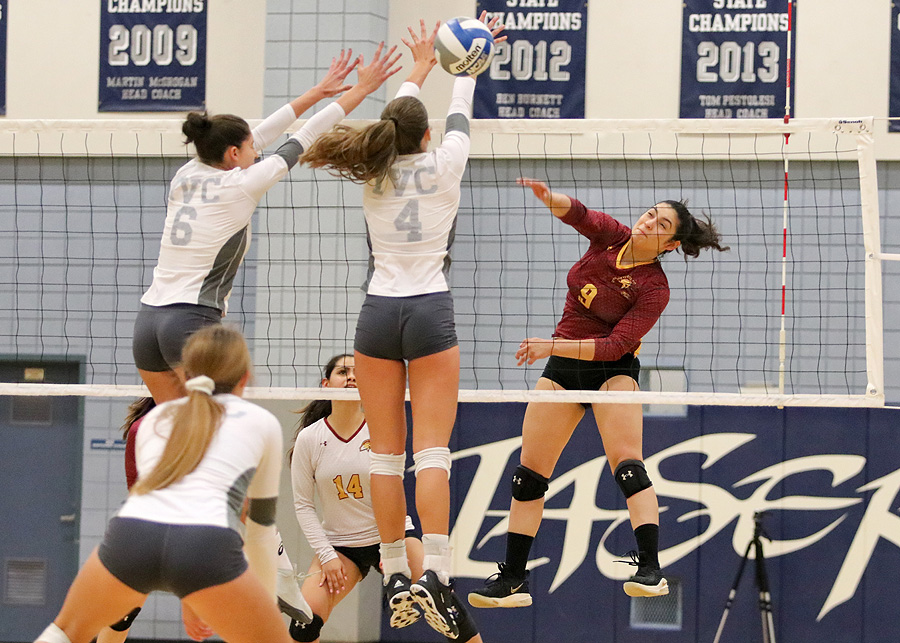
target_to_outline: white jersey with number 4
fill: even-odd
[[[453,240],[460,197],[460,185],[470,150],[469,123],[476,80],[466,77],[456,79],[446,121],[444,138],[440,146],[430,152],[399,156],[390,171],[390,178],[378,182],[372,181],[364,187],[363,204],[371,253],[366,291],[373,296],[404,297],[448,291],[449,250]],[[416,84],[407,82],[402,85],[398,96],[417,96],[419,88]]]

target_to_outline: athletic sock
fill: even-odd
[[[400,573],[404,574],[407,578],[411,578],[411,572],[408,564],[405,539],[401,539],[391,543],[380,543],[380,553],[382,565],[382,570],[384,578],[383,582],[386,584],[393,574]]]
[[[444,585],[448,585],[450,581],[451,555],[451,549],[449,545],[449,536],[442,534],[423,534],[422,540],[424,551],[424,556],[423,565],[424,569],[434,571],[437,575],[439,579]]]
[[[534,537],[512,532],[507,533],[507,542],[506,559],[505,564],[511,575],[517,578],[524,578],[526,574],[526,568],[530,553],[530,550],[534,541]]]
[[[639,555],[641,559],[654,567],[659,568],[658,555],[659,527],[658,524],[648,523],[637,527],[634,532],[638,547]]]
[[[294,568],[288,556],[282,538],[276,528],[276,537],[279,541],[278,555],[277,560],[279,570],[287,570],[294,574]]]

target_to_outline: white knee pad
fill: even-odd
[[[62,629],[58,627],[55,623],[51,623],[38,637],[36,641],[48,643],[71,643],[71,641]]]
[[[416,477],[423,469],[434,468],[442,469],[446,471],[449,479],[451,468],[451,459],[449,447],[435,447],[422,450],[414,453],[415,471]]]
[[[404,476],[406,459],[406,454],[381,454],[370,451],[370,474],[399,476],[402,480]]]

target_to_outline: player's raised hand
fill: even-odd
[[[372,61],[369,65],[365,65],[364,58],[360,56],[357,70],[358,76],[357,86],[369,94],[376,90],[391,76],[398,72],[402,67],[396,64],[400,58],[400,54],[395,54],[397,46],[393,46],[382,56],[386,43],[381,42],[376,50]]]
[[[327,73],[317,85],[317,88],[322,92],[325,97],[332,97],[342,93],[350,89],[352,85],[344,83],[347,77],[360,61],[360,58],[353,58],[351,49],[344,50],[342,49],[339,56],[333,58],[331,64]]]
[[[541,181],[524,177],[519,177],[516,181],[517,184],[522,186],[531,188],[535,196],[547,205],[550,206],[549,202],[551,191],[547,185]]]
[[[507,40],[507,36],[497,36],[505,29],[505,25],[499,24],[499,16],[495,16],[488,21],[487,19],[487,11],[483,10],[479,18],[480,21],[486,24],[494,37],[494,43],[496,44]]]

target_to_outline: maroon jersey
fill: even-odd
[[[126,483],[129,491],[137,480],[138,476],[136,461],[136,451],[135,451],[137,432],[144,417],[142,417],[133,422],[130,427],[126,439],[125,460]]]
[[[590,240],[590,246],[584,255],[570,270],[567,277],[568,291],[563,315],[557,326],[554,337],[577,340],[594,338],[595,342],[594,361],[616,361],[628,353],[637,353],[643,336],[655,325],[669,301],[669,286],[659,261],[654,261],[622,268],[620,263],[625,246],[631,237],[631,229],[602,212],[589,210],[578,200],[572,199],[571,209],[560,220],[570,225]]]

